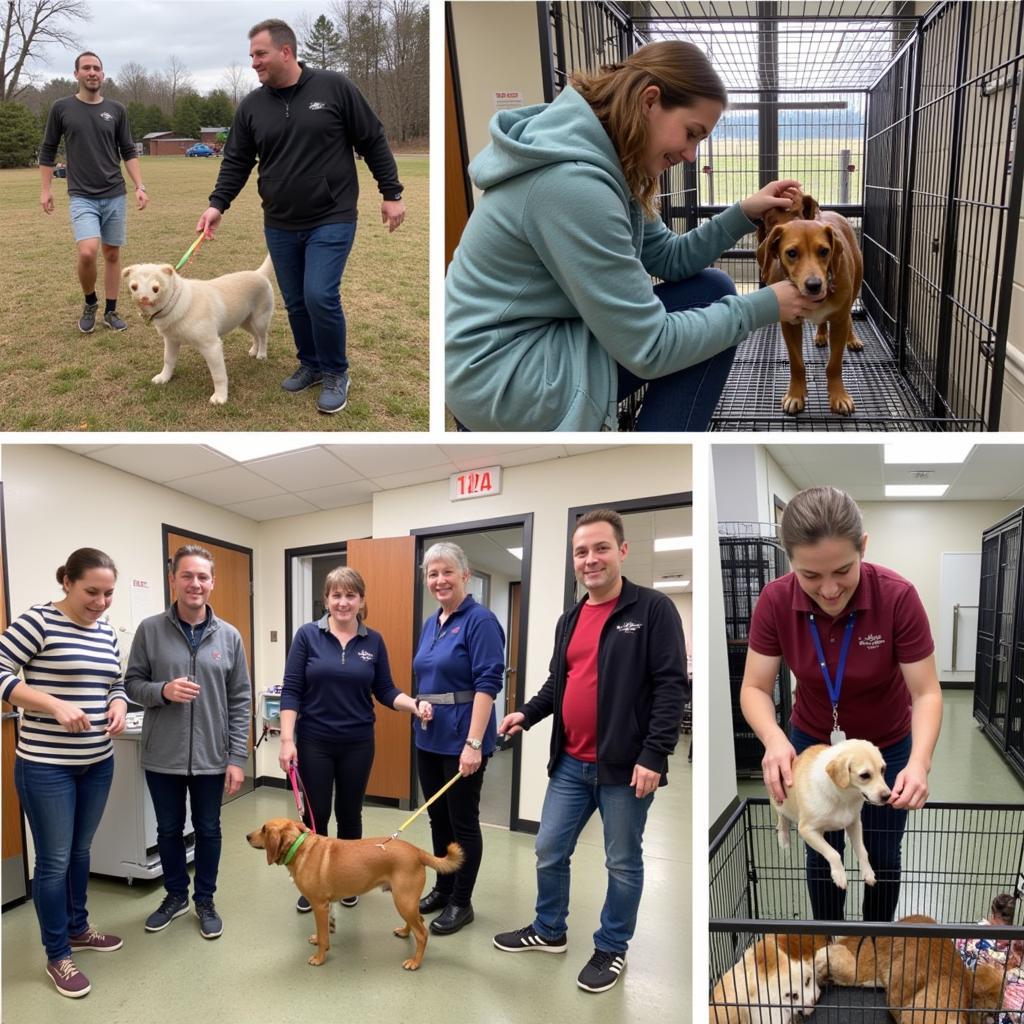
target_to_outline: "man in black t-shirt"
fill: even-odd
[[[120,167],[121,159],[134,183],[139,211],[145,208],[148,202],[124,105],[103,98],[100,92],[104,78],[102,63],[97,55],[89,51],[76,56],[74,76],[80,87],[77,94],[57,100],[50,110],[39,155],[42,184],[40,203],[45,214],[55,210],[51,187],[59,141],[64,137],[67,153],[67,176],[70,214],[78,252],[77,271],[85,298],[78,329],[89,334],[95,327],[98,302],[95,290],[98,251],[102,243],[106,305],[102,321],[108,328],[122,332],[128,325],[117,315],[116,306],[120,282],[120,248],[125,243],[125,186]]]

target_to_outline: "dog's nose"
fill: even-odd
[[[821,279],[816,277],[806,279],[805,283],[805,287],[808,293],[814,295],[818,294],[821,291],[823,283]]]

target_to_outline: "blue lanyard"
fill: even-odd
[[[849,615],[840,652],[834,684],[829,672],[814,614],[809,614],[809,624],[820,668],[828,690],[829,696],[835,712],[838,705],[845,667],[855,621],[856,613],[854,609]]]

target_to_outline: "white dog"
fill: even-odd
[[[181,277],[170,264],[140,264],[126,267],[122,272],[131,296],[147,319],[151,321],[164,341],[164,363],[161,372],[151,379],[154,384],[166,384],[173,375],[181,345],[189,342],[199,349],[208,366],[214,383],[214,392],[209,401],[213,404],[225,404],[228,394],[228,381],[221,336],[240,326],[254,338],[248,354],[262,360],[267,358],[267,334],[274,307],[274,292],[271,284],[272,264],[269,254],[258,270],[231,273],[206,281]]]
[[[788,848],[790,839],[790,822],[795,822],[805,843],[828,861],[834,885],[846,890],[847,880],[841,856],[825,839],[824,832],[845,829],[849,836],[865,883],[873,886],[876,880],[864,845],[860,814],[865,800],[877,805],[884,805],[891,794],[884,778],[885,763],[877,746],[865,740],[846,740],[833,746],[815,745],[802,752],[793,763],[793,782],[783,803],[771,800],[778,817],[777,828],[780,848]]]

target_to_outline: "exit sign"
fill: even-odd
[[[450,500],[454,501],[497,494],[501,494],[501,466],[493,466],[479,469],[470,470],[450,476]]]

